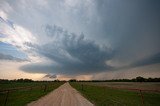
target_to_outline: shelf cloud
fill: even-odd
[[[29,64],[21,67],[21,69],[27,71],[32,72],[36,72],[41,71],[39,72],[46,71],[59,73],[70,74],[76,74],[89,73],[98,72],[106,70],[113,68],[112,67],[106,64],[106,61],[111,59],[112,58],[114,53],[113,53],[112,49],[104,45],[102,46],[97,44],[93,41],[86,39],[85,38],[84,34],[78,35],[63,30],[63,28],[55,26],[48,26],[44,29],[47,31],[47,35],[49,36],[50,42],[43,44],[45,45],[40,45],[26,44],[29,46],[41,55],[49,59],[56,64],[52,63],[54,64],[49,63],[48,65],[45,65],[45,63],[41,63]]]

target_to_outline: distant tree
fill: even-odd
[[[139,82],[145,82],[145,78],[144,78],[140,76],[138,76],[137,78],[136,76],[136,81]]]
[[[26,79],[20,78],[22,79],[17,79],[16,82],[33,82],[33,80],[31,79]]]
[[[61,82],[57,79],[55,80],[53,81],[55,82]]]
[[[70,79],[69,82],[77,82],[77,80],[75,79]]]
[[[0,83],[8,83],[10,81],[7,79],[0,79]]]

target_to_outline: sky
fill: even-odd
[[[36,80],[54,80],[52,79],[68,80],[74,78],[80,80],[98,80],[128,78],[133,78],[138,76],[149,77],[160,77],[160,0],[0,0],[0,79],[7,79],[28,78]]]

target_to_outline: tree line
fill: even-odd
[[[0,83],[14,82],[59,82],[61,81],[57,79],[52,81],[45,81],[47,80],[43,81],[35,81],[31,79],[25,79],[22,78],[18,79],[11,80],[7,79],[0,79]],[[64,82],[64,81],[63,80],[63,82]]]
[[[160,82],[160,78],[146,78],[139,76],[138,77],[131,79],[118,79],[104,80],[80,80],[72,79],[68,81],[70,82]],[[57,79],[52,81],[35,81],[31,79],[25,79],[21,78],[19,79],[10,80],[6,79],[0,79],[0,83],[13,82],[59,82],[61,81]],[[64,81],[63,81],[61,82],[66,82]]]
[[[70,82],[160,82],[160,78],[146,78],[139,76],[138,77],[131,79],[118,79],[104,80],[80,80],[72,79],[68,81]]]

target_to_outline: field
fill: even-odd
[[[160,93],[158,92],[144,91],[142,90],[141,92],[137,90],[125,90],[128,89],[135,89],[154,90],[158,90],[159,86],[159,83],[141,83],[123,82],[71,82],[70,84],[93,103],[97,106],[135,106],[160,106]]]
[[[6,83],[0,83],[0,106],[23,106],[32,101],[36,100],[42,96],[43,96],[60,86],[60,85],[64,83],[62,82],[10,82]]]
[[[102,86],[110,87],[117,88],[131,89],[135,89],[148,90],[160,90],[160,83],[158,82],[91,82],[93,83],[87,82],[83,82],[83,84],[91,85]]]

